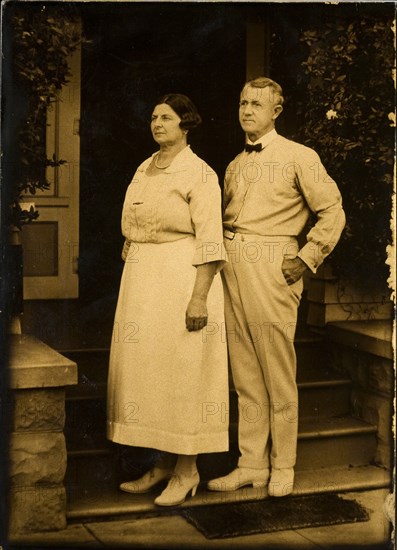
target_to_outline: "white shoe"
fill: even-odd
[[[251,485],[255,488],[259,488],[266,487],[269,479],[269,469],[257,469],[238,467],[227,475],[209,481],[207,486],[209,490],[216,491],[234,491],[244,486]]]
[[[173,469],[165,469],[154,466],[152,469],[147,472],[140,478],[136,480],[122,483],[119,487],[122,491],[135,494],[146,493],[150,491],[150,489],[162,481],[170,478],[172,474]]]
[[[272,469],[271,476],[268,488],[268,495],[272,497],[281,497],[289,495],[293,492],[294,482],[294,468],[287,468],[277,469]]]
[[[164,490],[154,501],[155,504],[161,506],[173,506],[181,504],[184,502],[190,491],[194,498],[200,479],[197,471],[192,477],[186,477],[174,472],[167,486]]]

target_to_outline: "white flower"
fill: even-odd
[[[330,120],[338,117],[338,115],[336,111],[332,109],[331,109],[327,111],[326,116],[328,120]]]
[[[396,249],[394,244],[392,245],[387,245],[386,249],[387,257],[385,262],[389,267],[389,275],[387,280],[388,286],[392,290],[390,298],[395,301],[396,275],[395,263],[396,261]]]
[[[390,124],[388,124],[392,127],[396,127],[396,114],[394,112],[390,112],[388,115],[388,119],[390,120]]]

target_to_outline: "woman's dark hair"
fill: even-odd
[[[186,96],[182,94],[166,94],[158,100],[157,105],[162,104],[168,104],[181,119],[180,126],[181,129],[188,130],[195,128],[201,124],[202,119],[192,101]]]

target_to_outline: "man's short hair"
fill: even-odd
[[[268,88],[272,95],[273,101],[275,105],[282,105],[284,101],[283,95],[283,91],[280,85],[271,79],[266,77],[259,77],[254,79],[253,79],[246,82],[243,89],[248,86],[256,88]]]

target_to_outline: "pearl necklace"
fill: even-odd
[[[156,155],[154,162],[156,168],[161,169],[159,170],[165,169],[169,167],[172,161],[167,165],[165,166],[159,166],[157,163],[157,162],[159,155]]]

